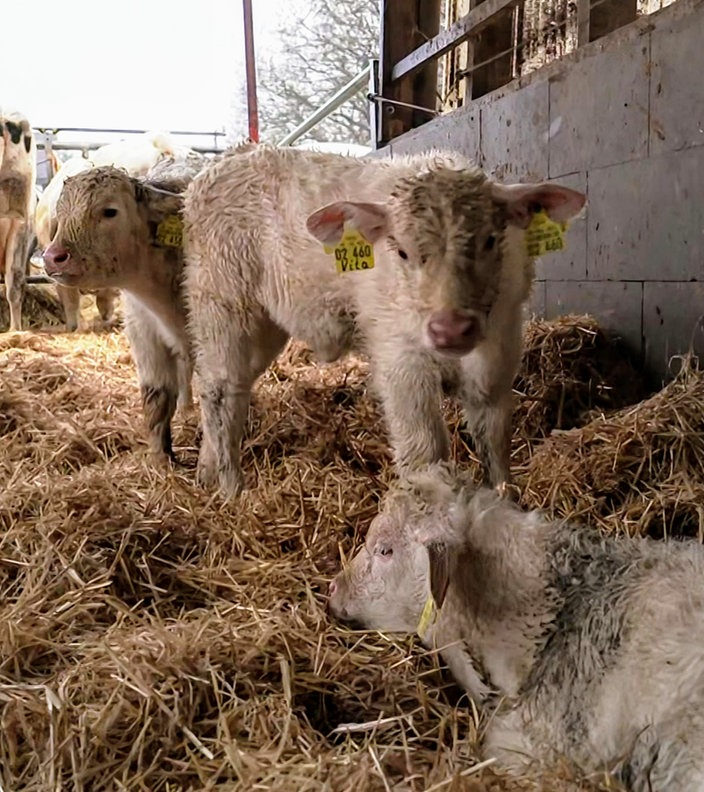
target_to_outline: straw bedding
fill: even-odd
[[[318,367],[305,349],[292,344],[257,385],[244,454],[249,489],[237,503],[226,507],[192,483],[198,442],[197,413],[182,414],[176,422],[177,467],[155,469],[147,457],[135,376],[126,342],[120,333],[67,335],[0,335],[0,767],[0,786],[7,790],[449,790],[486,791],[617,789],[608,779],[578,780],[567,771],[539,779],[508,780],[492,768],[476,769],[476,742],[484,724],[433,658],[419,651],[415,641],[342,629],[327,619],[325,594],[330,577],[363,537],[392,474],[380,413],[367,391],[367,363],[357,358]],[[635,376],[615,377],[618,355],[604,362],[608,341],[587,316],[531,325],[525,369],[519,384],[514,454],[527,502],[544,504],[558,512],[592,513],[606,529],[620,529],[601,502],[581,501],[603,467],[609,484],[622,468],[596,465],[589,454],[621,458],[599,426],[610,425],[619,438],[645,409],[639,436],[652,452],[643,468],[623,467],[629,481],[667,493],[689,475],[692,490],[703,483],[694,463],[700,447],[684,431],[702,427],[692,400],[704,387],[697,373],[672,384],[664,401],[678,405],[659,420],[657,398],[541,442],[555,425],[565,428],[644,394],[633,392]],[[453,405],[446,406],[456,453],[473,466]],[[555,454],[579,458],[564,470],[568,488],[555,495],[548,478],[556,472]],[[650,513],[630,511],[629,531],[653,530]],[[629,491],[611,487],[608,510],[628,509]],[[543,479],[535,459],[547,454]]]
[[[25,326],[53,328],[64,324],[63,309],[58,299],[55,288],[49,285],[41,285],[28,288],[23,303],[23,318]],[[0,332],[6,331],[9,327],[9,308],[5,296],[5,286],[0,281]]]

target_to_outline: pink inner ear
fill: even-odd
[[[546,211],[549,217],[555,221],[564,222],[575,216],[583,207],[586,201],[586,196],[576,191],[555,185],[546,185],[541,189],[536,190],[535,202],[541,205]]]
[[[579,192],[562,186],[542,183],[533,185],[494,185],[494,197],[498,200],[505,203],[509,212],[509,218],[512,223],[520,227],[525,228],[529,225],[534,213],[539,209],[544,209],[552,220],[559,222],[565,222],[578,214],[586,203],[586,196]]]
[[[314,237],[325,244],[336,244],[341,238],[344,230],[345,214],[338,207],[330,206],[322,209],[310,215],[307,221],[307,229]]]

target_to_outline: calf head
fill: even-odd
[[[464,511],[462,507],[468,491],[463,480],[454,475],[450,467],[444,463],[436,463],[426,470],[410,475],[387,494],[380,514],[372,521],[364,545],[330,585],[330,610],[336,618],[360,624],[367,628],[393,632],[413,632],[418,625],[430,593],[438,608],[442,606],[449,582],[450,556],[453,547],[464,543]]]
[[[182,206],[182,199],[180,195],[156,189],[116,168],[100,167],[79,174],[66,180],[57,204],[56,230],[51,243],[44,253],[45,268],[48,275],[63,285],[97,288],[126,286],[151,247],[160,245],[157,232],[160,222],[173,215],[178,215]]]
[[[406,294],[396,296],[422,317],[423,344],[438,352],[450,356],[462,356],[470,352],[484,337],[487,319],[502,285],[503,262],[511,255],[528,262],[524,234],[536,211],[544,210],[553,221],[564,222],[578,214],[584,205],[585,196],[570,189],[549,183],[525,185],[500,185],[490,181],[480,169],[455,170],[445,167],[438,167],[399,181],[386,204],[338,202],[322,208],[308,218],[307,225],[310,233],[325,244],[335,244],[340,240],[346,222],[355,227],[372,243],[386,246],[399,272],[399,286]]]

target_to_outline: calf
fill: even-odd
[[[454,675],[473,700],[492,706],[483,750],[517,773],[532,760],[549,763],[562,755],[587,771],[611,769],[635,792],[691,792],[704,788],[704,548],[697,543],[606,537],[593,530],[523,510],[489,490],[477,490],[442,463],[410,475],[388,495],[381,513],[372,522],[363,548],[331,584],[330,610],[337,616],[373,629],[419,633],[425,646],[437,646]]]
[[[4,275],[6,296],[9,305],[11,330],[22,330],[22,309],[29,254],[29,245],[33,235],[32,220],[35,202],[36,146],[29,121],[17,112],[3,114],[0,110],[0,275]]]
[[[238,494],[243,484],[239,453],[251,385],[292,336],[304,341],[324,360],[331,361],[353,348],[365,348],[371,358],[397,463],[403,468],[448,457],[450,440],[440,410],[441,382],[454,382],[461,395],[469,425],[493,483],[508,481],[512,384],[521,354],[522,306],[529,294],[534,264],[526,249],[525,231],[537,211],[543,208],[554,221],[566,221],[583,208],[585,196],[554,184],[500,186],[459,155],[432,154],[394,160],[368,160],[321,153],[260,147],[219,161],[196,179],[185,193],[186,253],[186,287],[200,379],[203,438],[197,473],[204,484],[217,483],[225,496]],[[331,255],[343,234],[355,231],[358,242]],[[335,257],[342,269],[359,268],[339,275]]]
[[[89,289],[120,288],[124,291],[125,322],[141,388],[143,407],[150,434],[150,445],[155,455],[172,457],[171,422],[178,401],[185,407],[191,404],[192,363],[181,290],[182,255],[181,192],[206,161],[197,154],[186,162],[174,163],[171,171],[162,164],[155,179],[140,180],[112,167],[96,167],[66,180],[57,207],[57,229],[53,240],[44,253],[45,269],[60,284]]]

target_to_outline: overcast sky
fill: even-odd
[[[83,0],[36,0],[9,3],[3,20],[17,16],[17,27],[12,35],[4,35],[0,52],[0,107],[20,109],[34,126],[63,126],[210,131],[224,128],[232,116],[231,104],[244,79],[242,0],[122,0],[115,4]],[[274,53],[278,43],[274,31],[293,0],[254,0],[255,45],[261,53]]]

